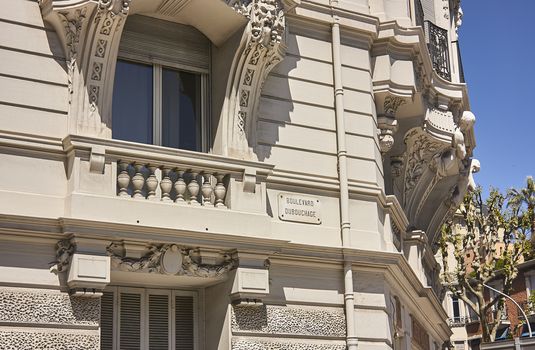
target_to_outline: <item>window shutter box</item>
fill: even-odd
[[[241,267],[236,269],[231,296],[234,299],[260,299],[269,294],[269,271],[264,269],[244,268]]]
[[[70,288],[103,289],[106,285],[110,283],[110,256],[100,256],[74,253],[70,265],[67,283]]]
[[[137,15],[128,17],[120,42],[119,53],[119,57],[123,57],[144,60],[148,60],[164,64],[175,64],[186,69],[189,68],[204,72],[208,72],[209,66],[209,57],[210,41],[199,31],[193,27],[145,16]]]

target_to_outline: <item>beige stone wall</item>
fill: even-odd
[[[44,24],[37,2],[29,1],[5,0],[0,13],[0,40],[1,44],[0,59],[3,63],[0,68],[0,84],[2,88],[0,94],[0,124],[3,130],[24,133],[45,135],[51,137],[63,137],[67,129],[67,77],[64,53],[58,38],[54,30]]]

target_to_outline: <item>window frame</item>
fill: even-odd
[[[175,296],[191,296],[193,299],[193,350],[199,350],[199,334],[200,330],[199,323],[199,293],[194,291],[171,289],[147,288],[124,286],[107,286],[103,291],[113,293],[113,311],[112,338],[113,350],[120,350],[120,319],[121,315],[120,294],[125,293],[140,294],[140,327],[141,331],[140,338],[140,349],[149,349],[149,295],[167,295],[169,299],[168,321],[169,326],[168,333],[168,339],[169,349],[176,349],[176,345],[175,341],[176,337],[176,301]],[[99,337],[101,333],[101,329],[99,325]]]
[[[211,44],[208,51],[209,58],[208,60],[209,64],[208,69],[197,67],[174,61],[165,60],[160,58],[156,58],[149,53],[145,55],[128,52],[119,49],[116,62],[120,60],[147,65],[151,65],[153,69],[153,112],[152,116],[153,132],[153,145],[162,146],[162,85],[162,72],[163,68],[167,68],[184,72],[200,75],[200,139],[200,152],[206,153],[210,150],[211,146],[210,142],[211,138],[210,107],[211,75]]]

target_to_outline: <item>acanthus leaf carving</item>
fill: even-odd
[[[132,258],[123,256],[120,252],[120,244],[112,243],[107,248],[108,255],[111,257],[112,269],[130,272],[139,272],[156,273],[170,275],[211,278],[215,278],[223,276],[224,274],[238,266],[238,261],[229,253],[223,254],[221,263],[212,265],[200,263],[198,256],[196,256],[197,249],[178,246],[173,244],[153,245],[148,246],[148,252],[143,256],[139,258]]]
[[[76,134],[82,134],[103,137],[111,137],[111,92],[114,78],[112,75],[123,25],[130,7],[130,0],[119,0],[79,1],[71,6],[67,6],[60,0],[38,0],[44,19],[54,27],[64,46],[68,70],[69,114],[69,132]]]
[[[59,241],[56,245],[56,260],[50,263],[51,265],[51,270],[55,272],[61,272],[66,271],[69,264],[70,264],[71,258],[75,251],[76,247],[70,239],[64,239]]]
[[[474,115],[468,111],[460,113],[461,117],[455,118],[452,111],[437,110],[433,107],[429,107],[424,124],[419,127],[412,128],[405,135],[406,150],[403,156],[403,177],[394,177],[400,188],[398,195],[410,224],[419,229],[425,230],[432,237],[436,237],[436,233],[444,219],[453,213],[468,189],[476,186],[472,174],[478,171],[480,166],[478,161],[470,159],[470,153],[465,141],[472,131],[475,120]],[[392,168],[399,173],[400,159],[391,159]]]
[[[394,133],[396,133],[398,128],[398,123],[396,119],[395,119],[398,108],[402,105],[406,103],[405,99],[398,96],[394,96],[388,95],[385,99],[383,105],[383,114],[379,116],[377,121],[378,125],[378,135],[380,150],[382,154],[387,153],[393,147],[394,143]]]
[[[229,121],[223,132],[225,139],[222,154],[244,159],[256,159],[254,152],[254,146],[256,142],[255,127],[256,114],[261,90],[267,76],[272,69],[284,56],[286,48],[284,41],[286,28],[283,4],[280,0],[234,0],[226,3],[249,20],[241,39],[240,45],[235,54],[230,79],[232,83],[227,88],[227,95],[228,99],[223,109],[223,117]]]

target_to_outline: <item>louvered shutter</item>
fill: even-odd
[[[120,296],[120,333],[119,337],[120,347],[121,350],[140,350],[141,348],[140,344],[141,336],[141,295],[133,293],[121,293]]]
[[[434,23],[436,21],[435,16],[435,1],[433,0],[414,0],[417,1],[421,1],[421,3],[424,15],[424,20],[428,20]]]
[[[194,350],[194,322],[193,297],[191,296],[175,295],[175,341],[176,350]]]
[[[168,350],[169,346],[169,295],[159,295],[149,294],[149,346],[149,350]]]
[[[114,292],[104,292],[101,298],[100,330],[100,350],[113,350],[113,326],[114,304]]]
[[[210,41],[199,31],[194,27],[140,15],[128,16],[120,42],[119,53],[119,57],[168,62],[187,68],[196,69],[207,72],[209,68],[209,57]]]

